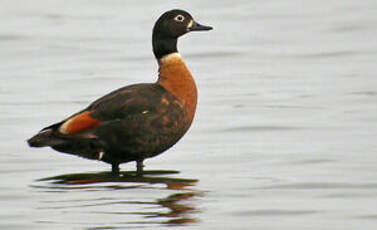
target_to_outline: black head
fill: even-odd
[[[153,48],[156,58],[161,58],[161,57],[170,53],[177,52],[176,44],[179,37],[189,32],[194,31],[200,31],[211,30],[213,27],[200,25],[199,23],[195,22],[191,15],[188,12],[181,10],[176,9],[165,12],[163,15],[162,14],[155,24],[153,30]]]

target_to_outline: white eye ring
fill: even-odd
[[[183,22],[185,18],[183,15],[178,15],[173,19],[178,22]]]

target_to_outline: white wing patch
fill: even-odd
[[[99,152],[98,156],[98,160],[101,160],[103,157],[105,153],[102,151],[100,152]]]

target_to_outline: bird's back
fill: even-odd
[[[133,158],[146,158],[154,156],[164,151],[176,143],[184,134],[187,130],[189,126],[185,121],[186,113],[179,100],[168,92],[158,84],[138,84],[121,89],[117,92],[108,95],[109,99],[105,97],[89,106],[89,109],[93,109],[93,117],[103,120],[108,120],[107,125],[98,126],[95,131],[95,135],[102,141],[106,143],[109,152],[120,158],[121,161],[137,160]]]

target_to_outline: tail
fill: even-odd
[[[40,147],[53,146],[61,144],[65,141],[53,135],[53,129],[45,129],[41,131],[38,134],[27,140],[28,143],[30,147]]]
[[[69,135],[64,136],[57,134],[56,129],[48,127],[39,132],[39,133],[28,140],[27,141],[30,147],[46,147],[48,146],[60,152],[67,153],[80,156],[85,158],[92,159],[102,159],[102,155],[97,155],[102,152],[103,152],[106,147],[104,143],[93,137],[91,138],[81,136]]]

